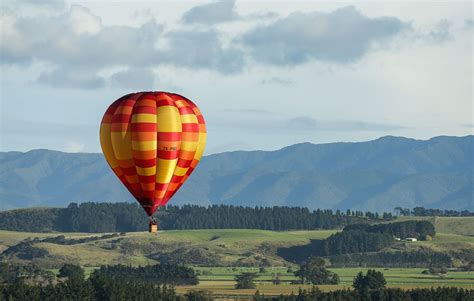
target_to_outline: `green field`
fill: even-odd
[[[63,245],[42,242],[34,243],[32,247],[45,250],[48,255],[32,260],[37,264],[46,268],[56,268],[66,262],[70,262],[84,266],[93,267],[108,264],[144,265],[157,263],[161,255],[172,256],[181,252],[181,257],[192,256],[185,253],[190,251],[193,257],[201,257],[202,263],[183,261],[193,265],[214,266],[258,266],[262,264],[273,266],[287,266],[291,264],[277,255],[276,250],[281,247],[285,247],[308,244],[312,239],[323,239],[338,231],[336,230],[293,231],[272,231],[245,229],[222,229],[220,230],[183,230],[161,231],[157,234],[152,234],[145,232],[132,232],[120,237],[111,238],[71,245]],[[432,241],[409,242],[400,244],[396,248],[408,250],[426,248],[455,255],[464,254],[471,257],[474,252],[474,235],[460,234],[458,233],[470,233],[474,227],[474,217],[465,218],[444,217],[434,220],[438,234]],[[7,231],[0,231],[0,252],[28,238],[42,238],[63,235],[67,238],[77,238],[104,235],[102,234],[76,233],[34,233]],[[14,262],[23,260],[11,255],[7,260]],[[212,259],[212,262],[207,262],[203,259]],[[454,264],[461,265],[457,260]],[[404,217],[400,220],[409,219]]]
[[[177,293],[183,294],[190,290],[205,290],[216,296],[247,296],[254,295],[257,290],[266,295],[275,295],[297,293],[300,288],[310,289],[312,285],[307,285],[291,284],[290,282],[297,279],[292,272],[288,272],[288,267],[268,267],[264,273],[259,273],[259,268],[235,267],[202,267],[198,266],[193,268],[199,273],[199,284],[192,286],[176,286]],[[474,289],[474,272],[460,272],[451,270],[446,274],[442,276],[436,275],[427,275],[422,273],[424,269],[418,268],[374,268],[383,273],[387,281],[387,286],[392,287],[405,289],[418,288],[428,288],[440,286],[455,286],[470,289]],[[357,273],[361,271],[366,273],[367,268],[331,268],[330,271],[337,273],[340,277],[341,283],[338,285],[320,285],[317,287],[324,291],[348,288],[351,288],[352,282]],[[257,274],[256,283],[257,289],[234,289],[235,284],[234,277],[243,272],[252,272]],[[277,272],[280,276],[281,284],[277,285],[272,284],[272,279]],[[87,278],[95,267],[85,268]],[[58,273],[58,269],[52,269],[53,272]]]
[[[474,217],[415,217],[407,216],[409,217],[402,216],[397,219],[398,221],[413,220],[428,220],[434,224],[437,232],[455,234],[469,236],[474,236]]]
[[[296,279],[292,273],[288,273],[286,267],[281,267],[267,268],[265,273],[259,274],[257,268],[203,267],[195,267],[201,274],[199,277],[200,283],[196,286],[180,286],[176,288],[179,293],[184,293],[189,290],[195,289],[206,290],[217,296],[226,296],[251,295],[255,294],[256,290],[238,290],[234,289],[235,282],[233,280],[235,275],[244,272],[254,272],[258,274],[257,282],[257,289],[262,293],[268,295],[273,295],[297,293],[300,288],[311,288],[311,285],[300,285],[290,284],[290,281]],[[424,269],[410,268],[376,269],[383,272],[389,287],[395,287],[404,289],[417,288],[427,288],[439,286],[453,286],[474,289],[474,272],[461,272],[449,271],[445,276],[429,275],[421,274]],[[336,273],[340,276],[341,282],[339,285],[323,285],[317,286],[322,290],[326,291],[346,288],[350,288],[354,277],[360,271],[366,272],[367,269],[361,268],[336,268],[330,270]],[[272,275],[279,272],[282,282],[279,286],[271,283]],[[206,272],[206,276],[201,273]]]
[[[33,258],[31,261],[43,268],[57,270],[63,263],[73,263],[84,266],[88,275],[98,266],[107,264],[144,265],[158,263],[162,254],[173,255],[184,251],[183,256],[201,256],[201,259],[214,259],[213,264],[199,263],[187,263],[199,271],[200,284],[192,287],[185,286],[176,288],[181,293],[191,289],[211,290],[214,295],[245,295],[254,294],[256,290],[234,290],[234,276],[243,271],[258,271],[244,266],[258,267],[264,263],[271,266],[257,278],[257,290],[268,295],[297,292],[300,286],[289,284],[294,278],[293,274],[287,272],[288,266],[297,269],[295,265],[286,261],[277,255],[276,248],[307,244],[313,239],[324,239],[338,230],[293,231],[278,232],[274,231],[239,229],[224,229],[222,230],[183,230],[161,231],[157,234],[142,232],[127,233],[123,236],[69,245],[40,242],[31,243],[34,248],[46,251],[46,255]],[[454,256],[471,256],[474,252],[474,217],[466,218],[442,218],[433,219],[438,233],[432,241],[406,242],[398,244],[397,248],[408,250],[423,248],[446,252]],[[443,276],[421,274],[423,269],[392,269],[381,269],[387,278],[388,286],[404,288],[442,286],[454,286],[474,288],[474,272],[456,272],[452,270]],[[6,231],[0,231],[0,252],[27,239],[51,237],[63,235],[67,238],[78,238],[104,235],[85,233],[33,233]],[[341,281],[339,285],[329,285],[319,286],[323,290],[331,290],[350,287],[353,278],[362,268],[330,269],[340,275]],[[16,255],[2,256],[2,260],[21,263],[30,262]],[[271,280],[274,273],[279,273],[282,285],[272,285]],[[454,264],[461,265],[459,260]],[[403,217],[399,220],[411,219]]]
[[[246,229],[225,229],[223,230],[183,230],[161,231],[157,234],[151,234],[147,232],[133,232],[119,238],[112,238],[72,245],[61,245],[50,243],[35,243],[34,247],[46,250],[49,254],[43,258],[33,259],[39,265],[48,268],[54,268],[54,264],[59,265],[67,262],[71,262],[85,266],[93,267],[105,264],[120,264],[141,265],[157,263],[157,260],[153,259],[153,254],[172,253],[178,250],[197,250],[205,256],[218,259],[217,265],[258,265],[264,257],[274,266],[282,266],[287,263],[275,253],[278,247],[308,244],[311,239],[317,239],[326,238],[337,231],[332,230],[312,231],[291,231],[281,232]],[[99,236],[103,234],[65,233],[31,233],[7,231],[0,231],[0,248],[5,249],[20,242],[26,238],[45,237],[64,235],[68,238],[76,238],[88,236]],[[21,260],[13,257],[7,260]]]

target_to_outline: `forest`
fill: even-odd
[[[435,267],[440,268],[448,268],[453,266],[453,260],[448,254],[429,250],[418,250],[414,251],[377,252],[364,253],[342,254],[330,256],[331,267],[363,267],[367,266],[388,267],[413,268]]]
[[[328,292],[324,292],[315,287],[310,290],[301,290],[296,294],[284,296],[283,295],[275,297],[265,296],[258,294],[253,297],[255,301],[325,301],[333,300],[346,301],[354,301],[358,300],[369,301],[431,301],[435,300],[456,301],[470,301],[474,300],[474,290],[470,290],[452,287],[442,287],[427,289],[415,288],[417,289],[404,290],[396,288],[383,288],[365,291],[361,292],[356,290],[337,290]]]
[[[394,209],[398,215],[407,216],[442,216],[451,217],[474,216],[474,212],[468,210],[464,210],[460,211],[448,209],[443,210],[441,209],[426,208],[418,206],[410,210],[409,208],[395,207]]]
[[[194,205],[186,205],[182,206],[168,206],[159,209],[155,216],[159,222],[159,228],[164,230],[183,229],[256,229],[280,231],[289,230],[339,229],[351,224],[385,220],[389,221],[395,218],[391,213],[379,213],[356,211],[311,210],[300,207],[247,207],[227,205],[214,205],[206,207]],[[137,204],[129,203],[99,203],[89,202],[80,204],[72,203],[66,208],[36,208],[15,210],[0,212],[0,229],[5,230],[33,232],[86,232],[90,233],[111,232],[124,232],[147,231],[148,217]]]
[[[50,271],[41,270],[32,265],[20,267],[1,263],[0,268],[0,300],[145,300],[208,301],[213,300],[212,295],[205,291],[190,290],[181,294],[177,294],[174,284],[197,283],[196,274],[193,269],[177,265],[159,265],[146,267],[104,266],[96,270],[87,279],[81,267],[69,264],[64,265],[56,276]],[[465,301],[474,300],[474,290],[453,287],[417,288],[406,290],[395,288],[386,288],[387,282],[382,272],[369,269],[366,274],[360,272],[353,279],[352,288],[340,289],[324,292],[315,286],[310,289],[304,289],[300,288],[297,294],[273,296],[265,296],[257,290],[252,299],[256,301],[274,300],[279,301],[330,300],[401,301],[454,300]],[[309,283],[321,278],[321,263],[316,263],[316,269],[303,265],[296,274],[300,274],[303,280],[310,276]],[[245,284],[245,288],[254,287],[253,280],[248,278],[249,284],[239,280],[236,285]],[[244,278],[248,273],[242,273],[235,278]],[[334,278],[334,274],[324,276]]]
[[[337,258],[340,264],[345,261],[345,257],[335,257],[337,255],[357,253],[376,252],[395,244],[395,237],[403,238],[408,237],[413,237],[422,239],[431,238],[436,234],[434,226],[429,221],[405,221],[399,222],[371,225],[367,224],[354,224],[345,227],[342,232],[335,233],[325,239],[313,239],[309,245],[297,246],[278,249],[278,254],[287,260],[295,262],[300,262],[311,255],[324,256],[331,256]],[[395,255],[394,260],[399,260],[407,255],[401,252]]]
[[[416,238],[419,240],[424,240],[435,237],[435,227],[431,222],[427,221],[405,221],[403,222],[399,222],[380,224],[371,225],[367,224],[355,224],[344,227],[343,232],[356,231],[362,231],[370,233],[375,233],[388,234],[395,237],[403,239],[409,237]]]
[[[52,272],[37,268],[33,265],[19,266],[10,265],[5,263],[0,263],[0,300],[122,300],[126,299],[143,300],[190,300],[187,295],[183,297],[176,294],[173,285],[186,284],[194,285],[198,283],[197,277],[193,269],[179,265],[159,264],[142,267],[133,267],[120,265],[114,266],[103,266],[96,270],[86,279],[83,268],[70,264],[64,265],[59,271],[58,279]]]
[[[370,222],[391,221],[398,217],[389,213],[368,212],[345,210],[312,210],[300,207],[247,207],[227,205],[214,205],[205,207],[196,205],[186,205],[182,206],[168,206],[160,208],[155,215],[159,222],[159,228],[164,230],[183,229],[256,229],[280,231],[291,230],[339,229],[350,225]],[[32,232],[86,232],[90,233],[111,232],[124,232],[147,231],[148,218],[140,206],[134,203],[102,203],[89,202],[80,204],[72,203],[66,208],[36,208],[0,211],[0,229],[5,230]],[[427,216],[470,216],[474,213],[467,211],[462,212],[451,210],[427,209],[418,206],[412,210],[398,207],[394,209],[400,215]],[[374,228],[366,230],[373,232],[388,231],[399,238],[408,237],[417,229],[384,229]],[[426,234],[430,235],[428,229],[422,229]],[[359,225],[353,227],[364,227]]]

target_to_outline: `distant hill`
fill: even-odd
[[[443,136],[424,141],[398,137],[387,136],[373,141],[354,143],[311,144],[307,143],[293,145],[276,151],[237,151],[206,156],[188,181],[172,200],[173,204],[191,203],[205,205],[219,203],[252,206],[302,206],[312,208],[348,209],[388,211],[398,206],[410,208],[417,207],[463,210],[474,210],[474,136],[456,137]],[[46,206],[64,206],[71,202],[98,201],[132,201],[131,197],[111,172],[101,154],[68,153],[46,150],[35,150],[27,152],[0,152],[0,209]]]

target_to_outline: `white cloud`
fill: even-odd
[[[460,124],[472,124],[472,26],[471,5],[463,3],[431,5],[393,2],[389,5],[378,3],[358,3],[352,18],[354,35],[344,34],[342,23],[334,29],[324,31],[324,22],[315,22],[314,34],[296,31],[296,37],[285,40],[296,45],[268,45],[269,51],[258,56],[253,52],[259,49],[266,50],[264,46],[240,44],[238,38],[261,28],[273,27],[277,22],[299,20],[288,17],[293,14],[305,16],[301,22],[319,20],[318,14],[335,21],[334,13],[342,5],[338,2],[273,2],[270,8],[267,2],[237,1],[233,9],[240,19],[212,24],[182,23],[183,13],[195,6],[195,2],[168,2],[153,6],[148,2],[116,2],[112,11],[108,2],[88,1],[85,8],[22,5],[21,9],[4,9],[0,17],[1,96],[2,150],[25,150],[36,148],[64,149],[68,141],[78,141],[84,144],[84,151],[99,152],[98,129],[102,115],[112,101],[133,90],[164,90],[177,92],[195,101],[205,116],[209,131],[207,152],[217,149],[273,149],[294,143],[309,141],[313,143],[368,140],[389,134],[425,139],[437,135],[464,135],[472,133],[472,128]],[[384,37],[386,27],[377,27],[383,34],[376,34],[369,28],[369,39],[360,24],[388,24],[391,19],[409,25],[411,29]],[[306,60],[277,64],[280,54],[291,53],[302,50]],[[444,31],[453,35],[452,39],[437,40],[429,37],[430,32],[443,34],[443,27],[436,26],[440,20],[446,20]],[[342,53],[327,53],[337,42],[332,40],[319,48],[315,41],[324,41],[321,37],[339,39]],[[278,13],[279,18],[257,19],[261,12],[269,9]],[[148,16],[131,18],[135,10],[151,12]],[[342,37],[356,40],[352,50]],[[295,23],[294,28],[306,28]]]
[[[184,68],[213,70],[223,73],[235,73],[242,69],[243,59],[240,51],[232,47],[224,48],[216,31],[212,30],[197,31],[181,30],[163,33],[163,26],[154,20],[150,20],[138,27],[126,26],[106,26],[102,24],[101,19],[84,6],[72,5],[68,11],[46,19],[42,15],[22,17],[9,12],[0,15],[0,31],[2,42],[0,48],[1,64],[22,66],[37,61],[47,63],[55,67],[53,71],[46,71],[38,78],[38,82],[56,87],[71,87],[96,88],[104,86],[104,79],[98,75],[102,71],[117,67],[137,69],[169,64]],[[159,40],[166,40],[165,47],[160,49],[155,46]],[[120,81],[120,73],[110,81],[115,82]],[[144,85],[148,85],[150,81],[149,75]]]
[[[241,41],[249,50],[255,61],[273,65],[299,65],[311,60],[316,60],[340,63],[346,63],[356,61],[363,57],[370,49],[372,44],[376,42],[381,43],[388,39],[393,37],[409,26],[396,17],[384,17],[370,18],[364,15],[352,6],[348,6],[329,13],[312,12],[308,13],[293,13],[268,25],[260,26],[244,34]]]
[[[293,80],[288,78],[276,77],[277,76],[266,79],[265,79],[260,82],[263,84],[272,84],[286,86],[292,86],[296,84],[297,83]]]
[[[235,8],[235,0],[223,0],[219,1],[213,2],[207,4],[199,5],[192,8],[188,11],[184,13],[182,20],[186,23],[190,23],[213,24],[220,23],[240,19],[240,16],[236,13]]]
[[[85,145],[82,143],[77,142],[73,141],[69,141],[64,149],[65,152],[75,153],[84,151]]]
[[[85,33],[90,34],[95,34],[99,33],[102,29],[102,24],[100,18],[92,14],[89,9],[78,5],[74,5],[71,7],[69,19],[70,19],[72,29],[75,34],[81,34]]]
[[[290,66],[300,65],[313,60],[331,63],[346,63],[358,61],[371,51],[373,45],[390,40],[410,26],[396,17],[368,17],[350,5],[330,12],[296,12],[272,22],[257,25],[245,31],[232,34],[212,27],[166,27],[152,18],[139,26],[117,25],[104,25],[100,17],[87,8],[79,5],[73,5],[66,10],[47,17],[40,15],[19,16],[8,10],[0,15],[0,32],[3,42],[0,47],[0,63],[17,66],[39,62],[53,66],[54,70],[45,70],[38,78],[38,82],[55,87],[94,89],[104,87],[107,79],[102,76],[112,69],[142,70],[168,65],[191,70],[209,70],[226,75],[233,75],[252,69],[259,65]],[[258,15],[258,11],[241,18],[235,11],[235,1],[221,1],[194,7],[186,12],[183,17],[186,22],[200,22],[204,20],[211,22],[238,19],[244,22]],[[447,40],[451,37],[450,23],[443,19],[435,28],[425,35],[436,41]],[[292,86],[296,81],[278,75],[259,81],[263,84]],[[149,86],[151,77],[148,72],[140,86]],[[116,84],[120,81],[120,73],[107,81]],[[139,86],[136,82],[128,87]],[[217,16],[222,19],[212,19]]]
[[[438,22],[431,31],[427,34],[427,38],[431,39],[436,42],[442,42],[452,40],[454,37],[451,31],[452,24],[449,20],[443,19]]]
[[[155,75],[154,75],[153,71],[148,68],[128,68],[130,69],[123,70],[113,74],[110,78],[112,85],[130,89],[137,90],[148,91],[152,91],[154,88]]]
[[[102,77],[97,75],[89,70],[82,70],[78,68],[74,70],[62,68],[57,68],[51,71],[44,72],[38,77],[37,82],[43,84],[58,88],[92,89],[100,88],[105,85],[105,79]]]
[[[224,74],[238,73],[242,70],[244,63],[243,52],[234,47],[224,48],[220,41],[218,32],[214,30],[181,30],[167,33],[168,45],[167,49],[160,50],[160,55],[165,62],[170,62],[176,66],[187,67],[191,69],[200,69],[217,70]]]
[[[360,121],[338,120],[318,120],[310,117],[304,116],[288,119],[286,123],[286,128],[292,130],[315,131],[384,131],[390,131],[397,130],[405,128],[405,127],[398,125]]]

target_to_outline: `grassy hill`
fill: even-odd
[[[397,221],[414,220],[428,220],[434,224],[437,232],[454,234],[470,236],[474,236],[474,217],[424,217],[406,216],[402,216],[397,219]]]
[[[68,239],[76,239],[86,237],[100,237],[94,241],[65,245],[48,242],[32,242],[27,248],[44,250],[42,256],[37,256],[31,260],[44,267],[51,268],[56,268],[66,262],[71,262],[92,267],[104,264],[126,264],[137,265],[152,264],[164,260],[203,266],[257,266],[264,265],[279,266],[291,265],[278,255],[276,250],[281,247],[285,247],[309,244],[311,239],[323,239],[336,232],[336,230],[314,231],[291,231],[279,232],[260,230],[236,229],[221,230],[183,230],[161,231],[157,234],[152,234],[145,232],[130,232],[125,235],[102,239],[100,234],[74,233],[37,233],[0,231],[0,252],[27,239],[53,237],[63,235]],[[474,226],[474,217],[464,218],[439,218],[436,224],[437,234],[433,241],[422,241],[410,243],[401,243],[396,246],[397,250],[413,250],[421,248],[427,248],[447,253],[462,259],[474,255],[474,236],[469,236]],[[30,261],[18,254],[3,255],[3,260],[18,261]]]
[[[450,233],[462,235],[474,236],[474,232],[473,217],[435,217],[435,222],[434,222],[436,229],[440,232],[446,233]]]
[[[289,283],[296,278],[287,267],[297,268],[277,255],[276,248],[308,244],[313,239],[323,239],[338,231],[334,230],[318,231],[290,231],[280,232],[260,230],[234,229],[220,230],[183,230],[161,231],[157,234],[151,234],[147,232],[133,232],[102,239],[103,234],[77,233],[36,233],[5,231],[0,231],[0,251],[16,246],[36,237],[43,239],[60,235],[64,235],[66,239],[97,238],[97,240],[69,245],[64,245],[48,242],[34,242],[26,245],[44,253],[31,259],[23,259],[20,251],[7,256],[2,255],[2,259],[11,262],[32,262],[56,272],[63,263],[74,263],[84,266],[88,275],[98,266],[108,264],[144,265],[156,263],[164,258],[193,266],[199,273],[200,283],[196,286],[178,286],[177,290],[179,294],[191,290],[208,290],[216,297],[234,298],[254,295],[256,290],[234,290],[234,276],[242,272],[257,272],[260,265],[269,265],[264,273],[258,273],[257,288],[262,294],[271,295],[297,293],[300,287],[311,287],[307,285],[297,285]],[[474,217],[464,218],[444,218],[436,218],[435,225],[438,232],[433,241],[425,241],[401,243],[396,247],[408,250],[427,248],[452,254],[474,256],[474,236],[469,236],[474,225]],[[453,269],[444,275],[428,275],[421,272],[425,269],[415,268],[386,268],[378,270],[383,272],[390,287],[398,287],[404,289],[419,287],[428,288],[434,286],[454,286],[474,289],[474,272],[460,272]],[[360,271],[368,268],[330,268],[341,276],[340,285],[323,285],[318,287],[325,291],[350,287],[354,276]],[[271,279],[275,273],[279,273],[282,285],[273,285]],[[415,219],[411,217],[402,219]]]
[[[310,239],[326,238],[336,231],[308,231],[278,232],[259,230],[189,230],[161,231],[156,235],[145,232],[138,232],[128,233],[124,236],[71,245],[63,245],[41,242],[35,243],[31,246],[47,251],[47,255],[31,260],[45,267],[56,267],[66,262],[73,262],[85,266],[97,266],[103,264],[126,264],[139,265],[157,263],[161,255],[169,259],[193,263],[201,261],[206,264],[206,260],[213,260],[208,265],[242,265],[257,266],[261,264],[263,260],[268,260],[272,265],[280,266],[285,263],[282,258],[275,255],[275,250],[280,246],[302,245],[309,243]],[[5,249],[18,243],[28,238],[43,238],[64,235],[68,238],[75,238],[99,236],[81,233],[32,233],[5,231],[0,231],[0,247]],[[25,261],[15,256],[7,258],[11,260]]]

